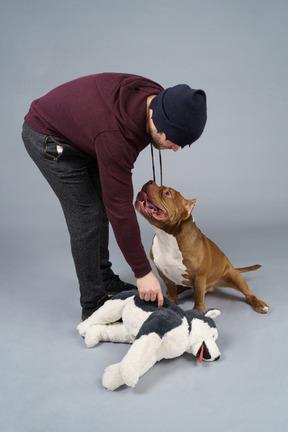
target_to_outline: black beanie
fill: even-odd
[[[181,84],[165,89],[153,98],[149,106],[153,110],[152,119],[158,132],[165,132],[166,139],[182,147],[182,148],[189,144],[190,145],[200,137],[204,129],[207,119],[206,96],[205,91],[191,89],[187,84]]]

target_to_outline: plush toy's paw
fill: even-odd
[[[88,317],[88,319],[80,323],[77,327],[77,329],[80,335],[83,337],[85,336],[86,332],[90,325],[91,324],[86,322],[90,319]]]
[[[124,361],[120,365],[120,370],[123,381],[127,386],[134,388],[138,382],[139,378],[139,370],[132,365]]]
[[[91,348],[95,346],[99,343],[100,339],[100,335],[99,330],[96,325],[88,328],[85,334],[85,342],[88,348]]]
[[[95,311],[92,315],[85,320],[80,323],[77,327],[77,329],[80,335],[84,337],[86,333],[87,330],[91,327],[96,324],[94,315],[95,315]]]
[[[119,387],[124,384],[120,371],[120,363],[115,364],[111,365],[110,366],[106,368],[103,374],[102,381],[103,386],[107,389],[111,391],[113,391]]]

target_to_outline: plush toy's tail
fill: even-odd
[[[262,267],[260,266],[262,265],[257,264],[255,265],[249,266],[241,268],[236,268],[237,271],[241,273],[243,273],[257,270]]]

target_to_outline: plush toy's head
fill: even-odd
[[[213,319],[219,315],[220,315],[220,311],[216,309],[210,309],[204,314],[201,312],[196,310],[186,311],[185,315],[189,323],[191,323],[191,329],[189,337],[189,342],[190,351],[194,356],[198,356],[200,363],[202,360],[209,361],[213,361],[218,360],[220,356],[220,352],[216,343],[218,337],[218,333]]]

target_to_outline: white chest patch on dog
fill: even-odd
[[[183,275],[187,274],[187,270],[183,263],[183,257],[178,245],[176,238],[172,235],[165,232],[155,227],[154,226],[155,234],[152,245],[152,250],[155,264],[158,268],[165,276],[178,285],[183,285],[184,278]]]

